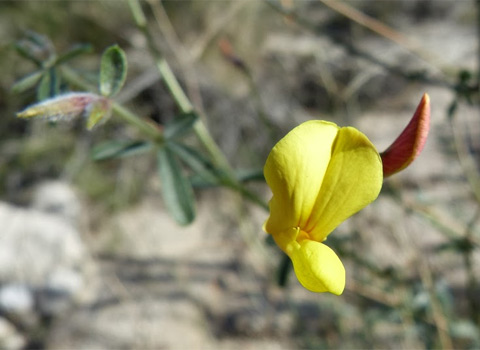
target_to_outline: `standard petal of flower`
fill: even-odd
[[[282,139],[277,144],[272,150],[266,162],[264,169],[265,178],[273,193],[270,203],[270,216],[263,227],[268,233],[281,232],[293,227],[302,227],[307,221],[316,202],[330,158],[332,150],[332,145],[339,129],[335,124],[323,121],[308,121],[295,128]]]
[[[382,162],[376,149],[364,134],[351,127],[340,128],[334,144],[329,165],[324,177],[321,189],[307,225],[301,228],[308,233],[312,239],[320,242],[342,222],[363,208],[377,198],[382,185]]]
[[[333,250],[324,244],[306,239],[299,243],[295,242],[291,244],[294,245],[288,253],[293,263],[295,273],[300,283],[307,289],[313,292],[329,292],[338,295],[342,294],[345,286],[345,268],[340,260]]]

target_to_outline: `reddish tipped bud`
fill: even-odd
[[[412,163],[415,158],[420,154],[425,144],[428,134],[430,126],[430,102],[428,94],[424,94],[412,118],[409,123],[403,131],[387,150],[381,153],[384,177],[387,177],[396,173],[402,170]]]
[[[111,108],[111,101],[105,97],[91,93],[75,92],[69,93],[52,98],[30,106],[17,114],[17,117],[22,118],[43,117],[52,120],[69,120],[75,117],[82,115],[87,118],[87,128],[90,129],[101,120],[105,120],[110,114]]]

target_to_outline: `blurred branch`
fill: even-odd
[[[461,225],[458,221],[450,217],[449,214],[443,211],[435,211],[434,208],[411,201],[402,196],[400,190],[390,182],[386,182],[383,187],[394,200],[402,207],[412,212],[412,213],[425,219],[451,240],[456,240],[464,238],[464,234],[467,230],[467,227]],[[468,238],[470,243],[480,248],[480,240],[474,236]],[[471,231],[474,228],[470,228]]]
[[[232,19],[245,5],[250,3],[250,1],[240,1],[232,1],[230,6],[228,10],[220,16],[217,17],[206,31],[202,38],[198,39],[195,44],[190,51],[191,52],[191,56],[194,61],[198,60],[203,54],[208,46],[219,34],[224,27],[231,23]]]
[[[358,282],[353,279],[349,279],[346,285],[346,290],[352,293],[356,294],[368,299],[385,305],[391,308],[396,309],[402,305],[403,301],[396,293],[388,293],[381,289],[364,283]]]
[[[250,88],[250,94],[254,101],[257,115],[260,121],[268,131],[271,140],[274,141],[278,139],[277,134],[278,129],[275,124],[271,122],[269,118],[259,90],[252,71],[242,58],[236,54],[229,40],[224,38],[219,41],[219,48],[224,58],[242,74],[246,78]]]
[[[470,249],[464,249],[463,254],[465,268],[467,275],[467,293],[470,305],[470,311],[471,319],[476,321],[480,326],[480,306],[477,297],[478,280],[474,270],[473,257],[473,247],[470,247]],[[478,207],[472,219],[466,228],[465,237],[468,241],[471,239],[473,232],[473,228],[477,223],[480,218],[480,207]]]
[[[434,277],[428,262],[419,252],[417,248],[412,248],[414,251],[416,256],[415,258],[422,283],[426,288],[429,294],[433,320],[436,326],[440,343],[442,349],[453,349],[453,345],[452,340],[449,334],[449,327],[448,320],[442,309],[441,303],[437,296],[435,289]],[[415,243],[412,247],[418,247]],[[411,238],[413,238],[412,234]]]
[[[318,0],[328,7],[355,22],[367,28],[385,38],[395,43],[421,58],[430,65],[434,66],[431,61],[438,60],[438,57],[434,57],[432,53],[423,50],[421,44],[405,36],[401,33],[386,25],[378,20],[367,15],[344,2],[336,0],[335,1],[329,0]],[[441,71],[440,69],[436,67],[437,71]]]
[[[480,176],[477,169],[475,162],[471,156],[466,145],[464,141],[464,136],[461,131],[461,129],[456,120],[455,113],[448,118],[449,119],[454,141],[455,149],[457,153],[459,160],[469,184],[476,201],[480,204]]]
[[[331,33],[326,33],[322,28],[318,28],[315,24],[311,23],[297,14],[294,10],[284,8],[273,0],[265,0],[268,5],[276,11],[294,21],[302,27],[310,32],[324,36],[330,39],[333,44],[342,46],[350,54],[357,56],[383,68],[384,69],[407,80],[418,81],[431,85],[445,87],[451,89],[455,89],[455,85],[445,79],[441,79],[430,76],[423,71],[414,71],[408,72],[401,66],[393,66],[383,61],[367,52],[361,50],[350,43],[347,38],[341,35],[335,35]]]
[[[418,272],[423,285],[426,289],[428,293],[431,307],[431,313],[437,332],[440,345],[442,349],[452,349],[453,347],[452,340],[449,334],[449,325],[447,317],[444,313],[441,303],[436,293],[434,277],[428,261],[428,257],[424,254],[416,240],[417,235],[411,232],[412,230],[407,229],[406,231],[400,232],[394,229],[392,233],[398,235],[398,241],[401,245],[402,250],[410,253],[413,264],[412,265]],[[400,195],[397,200],[398,202],[406,215],[410,210],[409,207],[403,205],[403,199]]]
[[[200,94],[198,81],[192,67],[193,60],[190,52],[187,51],[178,36],[163,6],[162,1],[152,0],[147,0],[152,10],[155,20],[160,31],[168,44],[181,68],[189,96],[191,96],[194,102],[195,108],[199,111],[203,111],[203,104],[201,94]]]
[[[170,92],[180,110],[184,113],[194,112],[194,107],[184,91],[168,63],[160,51],[156,46],[151,33],[144,13],[141,4],[138,0],[129,0],[128,3],[136,24],[139,29],[145,36],[151,54],[167,88]],[[267,210],[268,206],[258,195],[250,191],[239,182],[236,177],[233,169],[225,156],[216,143],[202,120],[200,118],[193,126],[195,133],[204,147],[209,153],[215,166],[224,173],[222,184],[240,193],[246,198]]]
[[[190,101],[184,92],[180,84],[176,78],[167,61],[163,58],[161,53],[154,43],[152,35],[148,27],[146,18],[142,9],[139,1],[135,0],[130,0],[128,3],[136,24],[146,38],[149,50],[162,77],[166,86],[175,100],[177,105],[183,113],[188,113],[193,111],[193,107]]]
[[[411,300],[405,300],[402,296],[403,292],[393,292],[395,293],[384,291],[383,289],[374,287],[374,286],[359,282],[353,279],[349,279],[346,285],[346,291],[372,301],[383,305],[392,309],[398,310],[402,308],[407,304],[411,303]],[[439,332],[448,332],[448,325],[441,322],[439,323],[429,320],[424,317],[419,317],[421,321],[437,328]],[[452,347],[448,348],[452,350]]]

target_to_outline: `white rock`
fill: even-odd
[[[22,314],[26,314],[33,311],[34,305],[34,299],[32,291],[26,286],[22,284],[9,284],[0,288],[0,309],[7,313]]]
[[[59,315],[68,309],[76,295],[81,291],[84,284],[84,277],[78,272],[68,268],[60,267],[53,271],[46,282],[45,288],[38,294],[38,302],[40,310],[43,314],[54,315]]]
[[[21,209],[4,203],[0,203],[0,220],[2,224],[0,236],[0,281],[16,281],[25,283],[29,285],[41,287],[45,284],[52,271],[61,266],[66,268],[77,269],[81,266],[85,258],[85,247],[80,238],[78,231],[64,220],[56,216],[32,210]]]
[[[77,196],[71,186],[64,182],[58,181],[48,181],[37,186],[33,194],[32,203],[32,207],[40,211],[56,215],[62,217],[71,223],[76,224],[79,219],[81,211],[81,205]]]
[[[47,281],[47,289],[59,292],[65,294],[70,295],[74,295],[78,290],[82,288],[84,282],[81,274],[77,271],[69,269],[63,267],[59,267],[52,272]]]
[[[0,318],[0,348],[6,350],[13,350],[22,349],[25,347],[26,343],[25,339],[22,337],[8,321],[1,317]]]

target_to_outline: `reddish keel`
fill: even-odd
[[[412,118],[409,123],[403,131],[387,150],[381,153],[384,177],[390,176],[406,168],[421,152],[425,144],[428,134],[430,126],[430,100],[428,95],[424,94]]]

